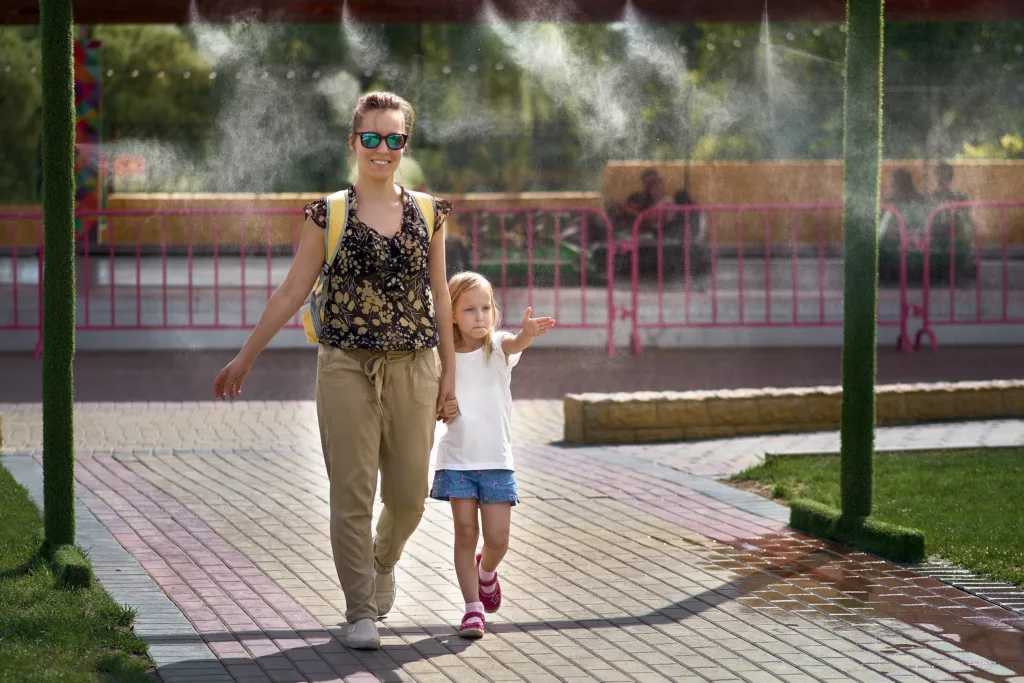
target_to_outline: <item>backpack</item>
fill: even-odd
[[[301,319],[307,341],[314,344],[320,343],[323,327],[325,321],[327,284],[330,268],[336,256],[347,226],[349,190],[343,190],[326,197],[327,209],[326,213],[327,227],[324,231],[325,237],[325,262],[311,293],[301,314]],[[413,199],[415,205],[427,228],[428,240],[432,240],[436,219],[436,200],[432,195],[405,189]]]

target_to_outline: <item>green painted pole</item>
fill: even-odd
[[[877,233],[879,215],[882,145],[882,69],[884,17],[884,0],[847,0],[847,39],[844,104],[844,312],[842,372],[841,468],[841,509],[845,518],[867,517],[871,512],[875,419],[875,388],[877,349],[878,246]]]
[[[42,79],[44,249],[42,374],[44,501],[45,543],[50,550],[75,542],[74,472],[73,360],[75,351],[75,295],[74,216],[75,197],[74,158],[75,119],[72,0],[40,0]]]

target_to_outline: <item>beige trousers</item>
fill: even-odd
[[[319,346],[316,391],[317,410],[323,451],[330,485],[330,524],[332,548],[337,572],[346,600],[346,619],[351,623],[363,618],[378,618],[373,572],[390,573],[400,557],[406,541],[415,530],[423,514],[428,488],[429,459],[434,437],[439,376],[437,355],[434,350],[399,352],[345,350],[327,345]],[[374,540],[371,530],[378,471],[381,478],[382,511]]]

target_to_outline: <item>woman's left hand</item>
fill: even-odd
[[[450,418],[444,415],[446,403],[454,402],[456,400],[455,393],[455,381],[454,374],[448,373],[442,373],[440,380],[439,390],[437,402],[437,413],[445,423],[451,421],[454,417]]]

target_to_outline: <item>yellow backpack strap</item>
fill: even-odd
[[[436,218],[436,201],[434,197],[426,193],[416,191],[406,190],[412,197],[427,227],[428,235],[428,240],[432,239],[435,228]]]
[[[327,228],[325,232],[325,273],[333,262],[341,243],[347,223],[348,215],[348,200],[349,194],[348,190],[342,190],[326,197],[326,210]]]
[[[324,231],[325,235],[325,260],[320,273],[307,302],[308,306],[300,316],[307,340],[311,343],[319,343],[325,319],[325,302],[328,274],[341,243],[347,223],[348,213],[348,190],[332,194],[326,198],[326,209],[327,227]]]

